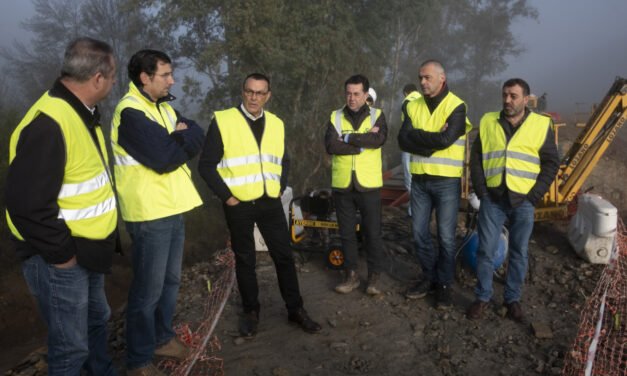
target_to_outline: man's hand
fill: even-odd
[[[182,122],[178,122],[175,129],[176,131],[188,129],[188,125]]]
[[[380,127],[376,126],[372,128],[371,128],[369,132],[372,133],[378,133],[379,129],[379,128]]]
[[[76,265],[77,261],[76,260],[76,256],[73,256],[71,259],[64,263],[60,264],[53,264],[54,267],[61,269],[68,269]]]
[[[441,129],[440,132],[442,132],[446,131],[448,127],[448,123],[445,123]]]
[[[229,206],[234,206],[239,204],[241,202],[238,199],[232,196],[226,201],[226,205]]]

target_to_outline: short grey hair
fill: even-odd
[[[445,69],[442,63],[439,61],[435,59],[429,59],[425,61],[420,65],[420,68],[422,68],[428,65],[434,65],[437,69],[441,71],[441,73],[445,73]]]
[[[61,78],[70,78],[79,82],[84,82],[88,80],[95,74],[100,73],[106,77],[110,77],[114,71],[114,63],[113,50],[111,46],[105,42],[87,37],[81,37],[72,41],[68,46],[65,51],[61,74]]]

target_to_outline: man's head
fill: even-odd
[[[403,87],[403,92],[404,96],[406,96],[410,94],[411,92],[416,91],[417,91],[417,88],[415,84],[411,83],[409,83]]]
[[[424,62],[420,65],[419,72],[419,79],[421,88],[424,96],[429,97],[434,97],[441,92],[446,82],[445,70],[443,66],[439,61],[431,59]]]
[[[271,91],[270,80],[266,75],[259,73],[251,73],[244,79],[242,89],[242,99],[245,109],[251,114],[256,117],[260,115],[265,105],[271,96]]]
[[[345,89],[346,105],[350,110],[355,112],[359,110],[363,106],[364,106],[368,97],[369,83],[368,79],[364,76],[360,74],[349,77],[345,82]]]
[[[523,115],[529,99],[530,88],[527,82],[519,78],[513,78],[506,81],[503,85],[502,91],[503,111],[506,117],[511,118],[516,118]]]
[[[81,90],[81,99],[94,104],[103,99],[108,95],[115,81],[115,76],[116,66],[112,47],[105,42],[85,37],[81,37],[71,42],[66,49],[61,71],[61,79],[65,82],[76,84],[83,86],[85,90]]]
[[[175,82],[173,76],[172,62],[169,56],[163,52],[155,50],[146,49],[137,52],[131,58],[128,65],[128,77],[137,87],[142,89],[154,102],[168,95],[170,89]]]

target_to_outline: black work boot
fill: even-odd
[[[291,322],[296,324],[301,327],[301,329],[308,333],[316,333],[321,330],[321,326],[310,318],[304,308],[301,308],[296,311],[288,314],[288,320]]]
[[[247,339],[252,339],[257,333],[258,324],[259,320],[259,314],[255,310],[250,312],[245,312],[240,318],[239,327],[239,331],[241,336]]]
[[[339,293],[346,294],[350,293],[360,285],[360,280],[358,275],[356,271],[352,270],[347,270],[345,273],[344,281],[335,287],[335,291]]]
[[[445,285],[438,285],[436,289],[436,308],[442,310],[450,308],[453,304],[451,286],[443,284]]]
[[[404,296],[409,299],[419,299],[425,297],[429,293],[433,291],[435,286],[430,280],[423,279],[407,290]]]

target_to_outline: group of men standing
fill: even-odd
[[[280,196],[286,186],[289,161],[286,153],[283,121],[263,108],[270,96],[270,80],[263,74],[251,74],[243,81],[241,106],[216,112],[206,137],[202,128],[170,106],[175,97],[169,92],[174,80],[171,58],[161,51],[145,49],[134,54],[128,64],[129,90],[118,103],[112,118],[111,135],[114,171],[110,171],[108,154],[101,128],[97,104],[108,95],[115,81],[116,64],[112,49],[107,43],[89,38],[78,38],[70,43],[65,52],[60,79],[31,107],[10,138],[10,161],[6,190],[7,216],[27,284],[48,326],[48,375],[80,375],[82,370],[92,375],[115,375],[116,371],[107,352],[107,322],[111,314],[104,290],[104,274],[110,273],[113,255],[120,247],[117,225],[119,212],[131,237],[133,278],[129,291],[126,315],[126,370],[128,375],[164,375],[153,363],[155,355],[184,360],[190,355],[190,347],[178,339],[172,326],[180,282],[185,233],[184,213],[202,204],[186,163],[201,152],[199,168],[209,187],[222,199],[236,260],[236,273],[244,310],[240,325],[241,335],[249,339],[256,334],[260,309],[256,276],[253,227],[256,222],[268,245],[276,267],[280,290],[288,311],[288,320],[311,334],[322,329],[304,310]]]
[[[169,104],[176,98],[169,92],[174,82],[171,58],[159,50],[140,50],[128,62],[129,89],[116,106],[111,128],[114,174],[110,170],[97,104],[108,95],[115,81],[116,63],[110,45],[90,38],[78,38],[67,47],[59,80],[28,111],[11,136],[6,195],[8,224],[16,241],[25,279],[48,326],[49,375],[79,375],[82,369],[92,375],[112,375],[116,372],[107,353],[107,321],[111,313],[104,291],[104,275],[110,272],[114,252],[120,248],[117,224],[119,212],[131,237],[133,275],[126,312],[127,375],[163,375],[153,364],[154,355],[185,359],[191,350],[176,337],[172,324],[180,281],[185,229],[183,214],[202,204],[186,163],[200,153],[199,172],[209,187],[222,201],[236,260],[236,274],[244,312],[238,330],[246,339],[256,336],[260,314],[253,229],[257,223],[275,265],[279,287],[288,312],[288,320],[310,334],[321,330],[321,326],[309,317],[303,306],[280,197],[286,186],[289,166],[283,120],[263,108],[271,96],[270,78],[260,73],[249,74],[242,83],[241,105],[215,113],[206,135],[196,123],[180,114]],[[504,300],[513,318],[520,317],[520,289],[526,269],[527,243],[533,225],[533,205],[543,196],[558,167],[550,119],[529,112],[525,107],[529,89],[524,80],[507,81],[503,89],[503,112],[485,114],[472,153],[472,179],[482,203],[480,213],[477,300],[469,309],[468,317],[479,318],[491,297],[491,260],[504,219],[510,219],[510,268]],[[455,254],[455,231],[466,138],[471,126],[466,117],[466,104],[448,89],[443,66],[433,59],[420,66],[420,84],[423,95],[416,93],[404,104],[403,123],[398,139],[402,150],[410,155],[412,227],[419,261],[423,269],[423,279],[407,291],[407,298],[420,298],[435,289],[438,306],[450,306]],[[346,105],[331,113],[325,136],[326,150],[333,155],[332,187],[346,261],[345,277],[335,290],[346,294],[359,287],[357,225],[361,224],[366,245],[368,273],[366,293],[380,295],[379,277],[384,268],[381,226],[382,147],[389,131],[382,111],[367,104],[369,81],[362,75],[354,75],[345,82]],[[429,230],[430,214],[435,209],[438,226],[438,251],[432,247]]]
[[[476,300],[468,307],[467,318],[475,319],[481,318],[492,296],[492,279],[501,229],[507,220],[509,227],[509,259],[504,301],[508,317],[518,321],[524,320],[520,303],[522,286],[527,268],[527,252],[534,221],[534,207],[547,191],[556,174],[559,165],[552,121],[549,117],[530,112],[527,106],[530,89],[524,80],[515,78],[505,81],[502,90],[503,111],[486,113],[481,119],[478,135],[473,143],[470,163],[473,186],[481,202],[478,221],[479,247],[477,253],[477,273]],[[434,291],[437,308],[445,309],[453,305],[452,288],[455,271],[457,219],[461,195],[461,178],[464,170],[467,136],[471,129],[465,102],[449,90],[443,65],[438,60],[427,60],[419,66],[419,77],[422,96],[411,83],[404,88],[405,99],[402,106],[402,125],[398,135],[398,142],[407,164],[411,224],[417,259],[422,269],[421,279],[406,291],[405,296],[410,299],[422,298]],[[365,104],[370,82],[364,77],[356,74],[345,82],[346,106],[332,113],[326,130],[325,143],[327,152],[333,156],[332,187],[345,261],[344,280],[334,288],[338,293],[349,293],[360,286],[357,262],[356,212],[360,211],[367,261],[368,276],[366,292],[374,296],[382,292],[377,283],[383,267],[383,245],[381,239],[381,147],[387,138],[387,126],[382,112]],[[430,226],[432,213],[436,214],[437,248],[433,246]]]

